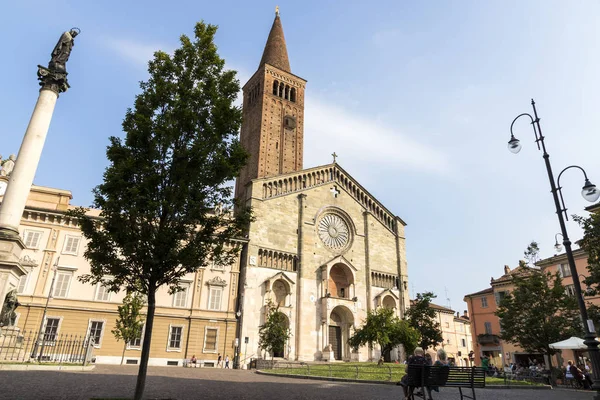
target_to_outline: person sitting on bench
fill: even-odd
[[[418,347],[414,350],[414,354],[408,358],[407,362],[407,366],[410,365],[427,365],[426,358],[425,360],[423,348]],[[401,378],[403,379],[397,384],[403,386],[404,398],[405,400],[409,400],[409,393],[410,389],[408,385],[408,373]],[[407,369],[408,372],[408,366]]]

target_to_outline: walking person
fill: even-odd
[[[221,368],[223,367],[222,362],[222,357],[220,353],[218,353],[218,358],[217,367],[221,367]]]
[[[229,364],[230,361],[228,355],[226,355],[225,360],[225,367],[226,369],[230,369]]]

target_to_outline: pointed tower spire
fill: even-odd
[[[283,30],[279,13],[279,8],[277,5],[276,10],[276,16],[267,40],[259,67],[266,63],[275,67],[283,71],[291,73],[291,70]]]

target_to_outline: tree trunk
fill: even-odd
[[[125,341],[122,354],[121,365],[123,365],[124,357],[126,349],[127,343],[126,341]]]
[[[136,386],[134,400],[142,400],[145,384],[150,350],[153,325],[153,321],[155,313],[155,296],[156,288],[154,284],[149,284],[148,297],[148,307],[144,337],[141,357]]]

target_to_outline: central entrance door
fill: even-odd
[[[341,327],[335,326],[329,326],[329,341],[332,346],[332,350],[334,354],[335,360],[342,360],[342,348],[341,331]]]

